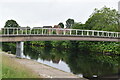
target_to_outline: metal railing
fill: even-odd
[[[104,31],[91,30],[87,30],[75,29],[71,29],[57,28],[21,28],[23,27],[19,28],[13,28],[9,27],[11,28],[3,28],[1,29],[2,35],[61,35],[76,36],[86,36],[101,37],[109,37],[116,38],[120,38],[120,32],[116,32]]]

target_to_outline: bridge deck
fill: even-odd
[[[43,41],[58,40],[74,40],[89,41],[111,41],[120,42],[120,32],[115,32],[105,31],[89,30],[74,29],[70,29],[56,28],[23,28],[25,29],[19,28],[2,28],[2,35],[0,35],[0,42],[10,42],[25,41],[38,41],[45,40]]]
[[[59,40],[73,40],[88,41],[109,41],[120,42],[120,38],[106,37],[91,36],[87,36],[73,35],[0,35],[1,37],[0,38],[0,42],[10,42],[25,41],[44,41]]]

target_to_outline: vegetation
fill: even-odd
[[[119,16],[117,11],[114,9],[112,9],[105,7],[101,8],[100,10],[96,9],[94,11],[90,17],[86,22],[85,24],[79,23],[81,22],[77,23],[79,22],[74,22],[74,20],[72,19],[68,19],[66,22],[66,26],[67,28],[80,29],[88,29],[99,30],[114,31],[120,31],[120,26],[118,26],[118,16]],[[88,53],[95,53],[108,54],[113,55],[120,54],[120,49],[119,51],[120,45],[120,43],[118,42],[88,42],[82,41],[84,42],[78,41],[51,41],[47,42],[41,41],[43,42],[39,41],[34,41],[30,42],[27,43],[31,44],[45,46],[53,47],[65,49],[75,48],[73,49],[83,50],[83,52]],[[81,45],[82,43],[82,47]],[[87,49],[89,50],[86,50]]]
[[[34,56],[31,58],[38,59],[40,55],[44,61],[46,56],[47,58],[48,56],[47,60],[51,60],[50,59],[54,60],[54,62],[56,62],[61,58],[68,64],[73,72],[77,74],[82,72],[83,73],[84,73],[86,77],[87,74],[87,70],[90,75],[96,74],[97,70],[92,73],[90,73],[93,68],[98,68],[96,67],[98,66],[93,64],[99,64],[100,61],[101,63],[101,65],[103,64],[107,65],[108,64],[113,67],[115,67],[115,71],[116,70],[116,66],[117,64],[120,69],[120,67],[118,63],[120,60],[119,56],[120,54],[120,42],[103,42],[79,41],[32,41],[28,42],[25,42],[25,45],[30,45],[32,46],[28,49],[31,50],[35,53],[33,54],[27,54]],[[68,19],[66,22],[66,28],[80,29],[97,30],[114,31],[120,31],[120,25],[119,27],[118,17],[119,17],[118,13],[115,9],[111,9],[106,7],[104,7],[99,10],[97,9],[96,8],[90,17],[86,22],[85,24],[79,23],[81,22],[75,22],[74,19]],[[12,51],[12,53],[15,53],[15,43],[3,43],[3,51]],[[58,54],[56,54],[53,52],[49,54],[47,53],[41,52],[39,49],[39,47],[44,47],[46,52],[47,50],[50,52],[50,50],[46,49],[47,48],[53,48],[53,51],[55,51],[55,49],[65,50],[64,53]],[[82,58],[84,57],[79,54],[86,54],[90,56],[85,58],[91,61],[87,61]],[[57,24],[61,26],[61,28],[64,28],[64,24],[62,23]],[[101,66],[100,65],[100,71],[101,71],[104,66]],[[89,63],[89,62],[93,62],[91,66]],[[110,69],[106,68],[108,72],[109,72]],[[70,53],[69,50],[72,50],[72,53]],[[86,69],[81,68],[83,67],[86,67]],[[74,66],[77,69],[73,69]],[[102,72],[97,74],[102,74]],[[38,48],[34,47],[37,46],[38,46]],[[83,63],[83,65],[79,64],[82,63]],[[59,53],[61,51],[57,52]],[[57,57],[57,58],[55,57],[56,55]],[[78,72],[76,71],[79,70]],[[67,51],[69,52],[65,52]],[[77,54],[74,54],[75,53]],[[91,58],[93,59],[90,59]],[[94,62],[95,60],[95,63]],[[87,63],[84,63],[85,62]]]
[[[2,79],[2,55],[0,53],[0,79]]]
[[[66,22],[66,28],[72,28],[72,27],[74,23],[74,19],[68,19]]]
[[[3,55],[2,62],[3,60],[2,65],[2,78],[38,78],[38,75],[35,74],[30,70],[24,66],[18,63],[9,57],[4,54]],[[12,64],[12,65],[11,66],[11,64]]]
[[[58,25],[62,28],[64,28],[64,25],[61,21]]]
[[[7,20],[4,27],[6,28],[9,27],[7,28],[11,27],[15,28],[16,27],[20,27],[18,23],[14,20]],[[11,34],[13,33],[13,32],[12,28],[11,30],[8,31],[10,35]],[[5,32],[7,35],[7,30]],[[3,31],[2,33],[4,33]],[[15,32],[16,32],[16,31],[15,30]]]
[[[86,22],[87,23],[83,24],[79,22],[79,23],[74,21],[74,19],[70,19],[70,17],[67,21],[66,19],[66,28],[81,29],[93,29],[98,30],[115,31],[119,31],[120,26],[118,26],[119,22],[117,21],[119,20],[118,17],[119,17],[118,12],[114,9],[112,9],[105,7],[101,8],[100,10],[96,9],[94,11],[90,17]],[[30,42],[26,42],[26,44],[34,45],[50,47],[54,47],[63,49],[72,48],[70,47],[77,49],[83,49],[85,51],[84,49],[89,49],[88,52],[96,53],[107,54],[120,54],[119,52],[120,44],[120,43],[116,42],[89,42],[73,41],[46,41],[48,42],[44,41],[32,41]],[[18,27],[19,26],[16,21],[12,20],[8,20],[6,23],[5,27],[11,27],[7,24],[16,25],[18,25],[15,27]],[[59,25],[63,28],[64,28],[64,24],[61,22],[57,25]],[[14,44],[10,43],[8,45],[15,46]],[[81,46],[81,44],[84,44],[84,46]],[[9,50],[4,50],[7,51]],[[5,46],[7,47],[9,46]],[[86,46],[87,45],[89,46]]]
[[[4,28],[5,27],[20,27],[18,23],[14,20],[10,20],[6,21]]]
[[[117,11],[115,9],[111,9],[106,7],[103,7],[103,8],[99,10],[97,9],[95,9],[93,13],[90,17],[86,22],[85,25],[85,29],[93,30],[97,30],[112,31],[120,31],[120,26],[118,26],[119,22],[119,18],[118,20],[119,15]]]
[[[25,44],[24,52],[25,56],[29,56],[32,59],[38,60],[39,58],[46,61],[51,61],[52,59],[52,62],[57,64],[61,60],[67,63],[67,64],[70,68],[70,69],[74,74],[78,74],[82,73],[84,76],[85,77],[91,77],[95,74],[100,76],[103,75],[107,74],[118,73],[118,68],[120,68],[119,62],[119,56],[114,54],[114,52],[112,52],[110,54],[106,53],[103,54],[102,51],[101,47],[98,47],[97,50],[93,49],[94,48],[98,46],[104,44],[100,44],[100,42],[97,42],[93,45],[90,45],[94,42],[88,42],[80,41],[82,42],[76,41],[69,41],[71,42],[65,41],[59,41],[59,43],[56,41],[54,41],[54,44],[58,44],[53,46],[55,47],[51,47],[45,46],[47,47],[41,47],[37,45],[30,45],[28,42],[26,43]],[[43,42],[45,41],[41,42],[38,43],[40,43],[47,44]],[[115,46],[114,49],[116,50],[115,48],[120,49]],[[103,43],[106,45],[107,45],[107,42]],[[64,48],[62,49],[61,50],[61,45]],[[106,47],[104,50],[108,50]],[[9,47],[6,48],[10,49],[11,48]],[[12,48],[14,48],[14,46],[11,47]],[[7,44],[4,45],[8,46]],[[112,53],[113,53],[113,55],[111,54]],[[64,47],[63,45],[64,43]],[[96,46],[94,47],[92,46]],[[100,48],[101,50],[99,50]],[[14,52],[13,50],[12,52]],[[77,44],[79,45],[76,45]],[[86,45],[88,46],[85,46]],[[98,65],[95,65],[96,64]]]

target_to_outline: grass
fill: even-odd
[[[0,80],[2,79],[2,54],[0,52]]]
[[[22,65],[18,63],[13,59],[8,56],[7,56],[4,54],[2,54],[2,78],[39,78],[39,76],[35,73],[23,65]]]

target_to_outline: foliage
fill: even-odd
[[[79,22],[75,22],[72,26],[73,29],[84,29],[84,24],[80,23],[82,22],[77,23]]]
[[[70,17],[66,22],[66,28],[72,28],[72,27],[74,23],[74,19],[70,19]]]
[[[111,9],[106,7],[103,7],[103,8],[99,10],[97,9],[95,9],[93,13],[87,21],[86,20],[85,27],[87,29],[94,30],[98,30],[113,31],[120,31],[120,28],[118,26],[119,21],[117,20],[119,20],[118,17],[119,16],[117,11],[115,9]]]
[[[20,27],[18,23],[14,20],[7,20],[4,27]]]
[[[14,20],[7,20],[4,27],[20,27],[16,21]],[[12,28],[10,31],[9,29],[9,34],[12,34],[13,32]],[[5,33],[7,34],[8,33],[6,29]],[[14,32],[16,32],[15,30]],[[3,31],[3,33],[4,33],[4,32]]]
[[[3,42],[2,45],[2,50],[6,52],[11,51],[11,53],[15,54],[16,52],[16,44],[12,42],[8,43],[10,42]]]
[[[58,25],[62,28],[64,28],[64,25],[61,21]]]
[[[30,70],[24,66],[18,63],[11,58],[7,56],[4,54],[3,53],[3,57],[2,60],[3,58],[2,62],[3,60],[2,67],[2,78],[29,78],[27,77],[32,78],[38,78],[38,75],[35,74]],[[11,66],[11,64],[12,64],[12,65]]]
[[[51,58],[55,63],[61,59],[59,58],[64,56],[63,60],[67,62],[71,68],[72,68],[73,66],[77,68],[75,69],[80,71],[81,72],[83,70],[83,73],[89,71],[90,74],[94,74],[95,73],[90,73],[93,68],[96,67],[97,69],[97,65],[96,65],[94,67],[94,63],[89,68],[89,62],[93,62],[96,61],[96,63],[97,64],[100,62],[102,62],[101,65],[103,64],[116,65],[117,62],[118,64],[118,57],[115,56],[120,55],[120,42],[102,42],[82,41],[32,41],[28,42],[25,42],[26,45],[32,45],[32,47],[28,49],[31,50],[33,50],[34,54],[26,53],[28,54],[32,56],[33,56],[34,59],[38,59],[40,55],[44,61],[47,56],[47,59],[49,62]],[[68,19],[66,22],[66,28],[81,29],[91,29],[98,30],[115,31],[120,31],[119,27],[118,26],[118,16],[119,16],[117,11],[116,10],[105,7],[104,6],[101,10],[95,9],[93,13],[90,17],[86,22],[85,24],[80,23],[76,22],[74,22],[74,19]],[[6,51],[12,51],[12,53],[15,53],[15,44],[11,43],[4,43],[3,46],[3,50]],[[61,50],[73,51],[71,52],[73,53],[68,52],[60,53],[59,56],[55,57]],[[83,57],[78,55],[79,54],[87,54],[87,56],[90,55],[90,57],[88,57],[84,60]],[[39,51],[39,47],[45,48],[46,49],[42,52],[40,49]],[[63,28],[64,28],[64,24],[62,23],[57,24],[59,25]],[[49,52],[51,51],[47,49],[49,48],[53,48],[53,49],[50,54]],[[74,69],[70,69],[75,73],[77,72]],[[68,63],[71,62],[75,65],[70,64]],[[101,70],[102,70],[103,66],[100,66]],[[84,67],[86,67],[85,71],[84,69],[81,68]],[[89,58],[87,59],[92,61],[90,61],[86,61],[87,58]],[[82,67],[80,63],[83,63]],[[55,50],[55,48],[57,49],[59,50]],[[37,48],[35,47],[36,45],[37,47]],[[87,63],[85,64],[84,62],[85,62]],[[39,32],[41,32],[40,30]],[[96,72],[95,70],[94,72]],[[100,72],[99,74],[101,74]],[[85,75],[87,75],[86,73]],[[79,60],[80,59],[82,60]],[[109,72],[109,69],[108,70]]]

